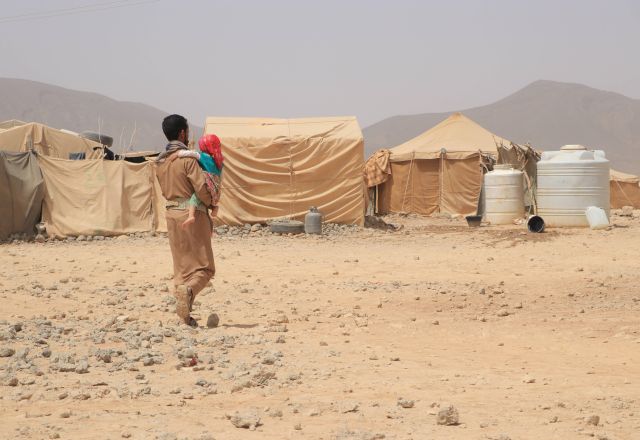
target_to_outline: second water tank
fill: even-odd
[[[609,176],[609,163],[602,150],[588,150],[584,147],[579,145],[567,145],[559,151],[544,152],[537,166],[537,197],[538,215],[544,219],[546,225],[553,227],[564,227],[589,226],[585,212],[588,207],[593,206],[604,209],[608,218],[610,207]]]
[[[521,171],[514,169],[509,165],[496,165],[493,171],[487,173],[484,177],[485,220],[492,224],[511,224],[515,219],[524,217],[524,199],[523,174]]]

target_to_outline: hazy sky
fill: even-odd
[[[160,0],[155,2],[92,0],[2,0],[0,11],[0,76],[30,79],[106,95],[116,99],[147,103],[166,111],[184,113],[193,123],[202,124],[206,115],[292,117],[355,114],[363,127],[391,115],[446,111],[491,103],[538,79],[577,82],[640,99],[640,0],[424,1],[304,1],[239,1]],[[107,9],[84,13],[72,8],[98,4]],[[30,14],[54,10],[49,18],[39,19]]]

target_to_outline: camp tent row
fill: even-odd
[[[33,233],[36,222],[43,221],[50,236],[111,235],[150,231],[167,231],[164,216],[164,201],[159,193],[155,177],[154,163],[150,162],[135,164],[124,161],[103,161],[103,145],[69,132],[52,128],[42,124],[12,120],[0,124],[0,174],[0,239],[5,239],[13,233]]]
[[[225,157],[225,170],[223,174],[220,219],[225,224],[263,223],[271,219],[283,217],[302,219],[310,206],[317,206],[325,215],[325,221],[362,225],[364,217],[364,187],[361,174],[364,151],[362,134],[355,117],[290,119],[211,118],[207,119],[207,132],[215,132],[221,138]],[[129,158],[139,162],[92,160],[95,143],[66,132],[37,124],[17,124],[0,134],[0,150],[13,152],[0,158],[0,180],[4,169],[9,169],[13,184],[4,188],[31,188],[28,195],[9,190],[0,193],[1,216],[13,219],[0,226],[0,239],[14,232],[31,232],[40,215],[33,213],[33,207],[42,206],[42,220],[52,236],[111,235],[150,231],[166,231],[165,206],[155,174],[155,163],[135,154]],[[30,165],[19,169],[14,165],[14,154]],[[15,203],[16,199],[26,200],[30,197],[33,201],[23,206]],[[77,153],[89,160],[67,160]]]
[[[530,182],[535,182],[535,164],[539,156],[532,148],[515,144],[490,132],[460,113],[454,113],[444,121],[414,138],[389,150],[378,152],[371,157],[366,165],[367,185],[377,189],[374,202],[378,213],[414,213],[425,215],[443,213],[467,215],[476,214],[479,204],[484,172],[496,162],[511,164],[531,176]]]
[[[355,117],[299,119],[207,118],[205,133],[215,133],[221,138],[225,159],[219,220],[230,225],[261,222],[283,217],[302,219],[310,206],[316,206],[325,214],[325,221],[361,225],[364,217],[365,185],[377,189],[376,212],[414,212],[427,215],[445,212],[467,215],[477,211],[484,171],[495,161],[510,164],[527,172],[531,185],[535,184],[535,164],[539,157],[532,148],[517,145],[491,133],[461,114],[454,115],[417,137],[390,150],[380,150],[366,162],[364,186],[362,177],[363,137]],[[166,231],[165,206],[155,174],[155,164],[148,159],[149,153],[135,153],[128,158],[138,162],[91,160],[102,156],[100,144],[41,124],[9,121],[0,125],[0,215],[0,239],[14,232],[31,232],[41,215],[51,235],[114,235],[135,232]],[[612,207],[631,206],[640,207],[639,177],[611,171]],[[71,157],[89,160],[67,160]]]
[[[442,122],[416,137],[390,150],[379,150],[370,157],[365,166],[365,178],[368,187],[375,188],[373,202],[377,213],[405,213],[409,212],[427,215],[442,213],[469,215],[480,209],[483,174],[494,161],[501,164],[509,164],[525,173],[525,205],[530,206],[535,205],[536,166],[541,154],[529,146],[516,144],[490,132],[460,113],[455,113]],[[640,207],[640,177],[611,170],[610,179],[611,208],[618,209],[624,206]]]
[[[1,151],[0,156],[0,239],[5,239],[13,233],[32,233],[37,222],[45,223],[49,236],[58,237],[88,235],[111,236],[139,232],[157,231],[166,232],[164,213],[165,202],[160,193],[155,176],[154,162],[135,164],[124,161],[84,160],[66,160],[25,152],[12,153]]]

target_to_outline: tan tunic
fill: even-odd
[[[190,287],[195,295],[203,289],[215,273],[215,268],[211,242],[211,223],[207,213],[197,210],[194,223],[183,229],[180,225],[188,218],[188,211],[179,209],[167,209],[166,217],[169,241],[173,259],[174,271],[174,282],[176,286],[184,284]],[[188,199],[195,192],[198,198],[207,206],[211,204],[211,197],[206,185],[204,175],[196,160],[192,158],[179,158],[173,161],[163,161],[158,163],[157,170],[157,176],[163,195],[167,200]]]

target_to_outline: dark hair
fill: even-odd
[[[187,119],[180,115],[173,114],[164,118],[162,124],[162,128],[165,135],[168,141],[174,141],[178,139],[179,133],[183,130],[188,130],[188,124]]]

